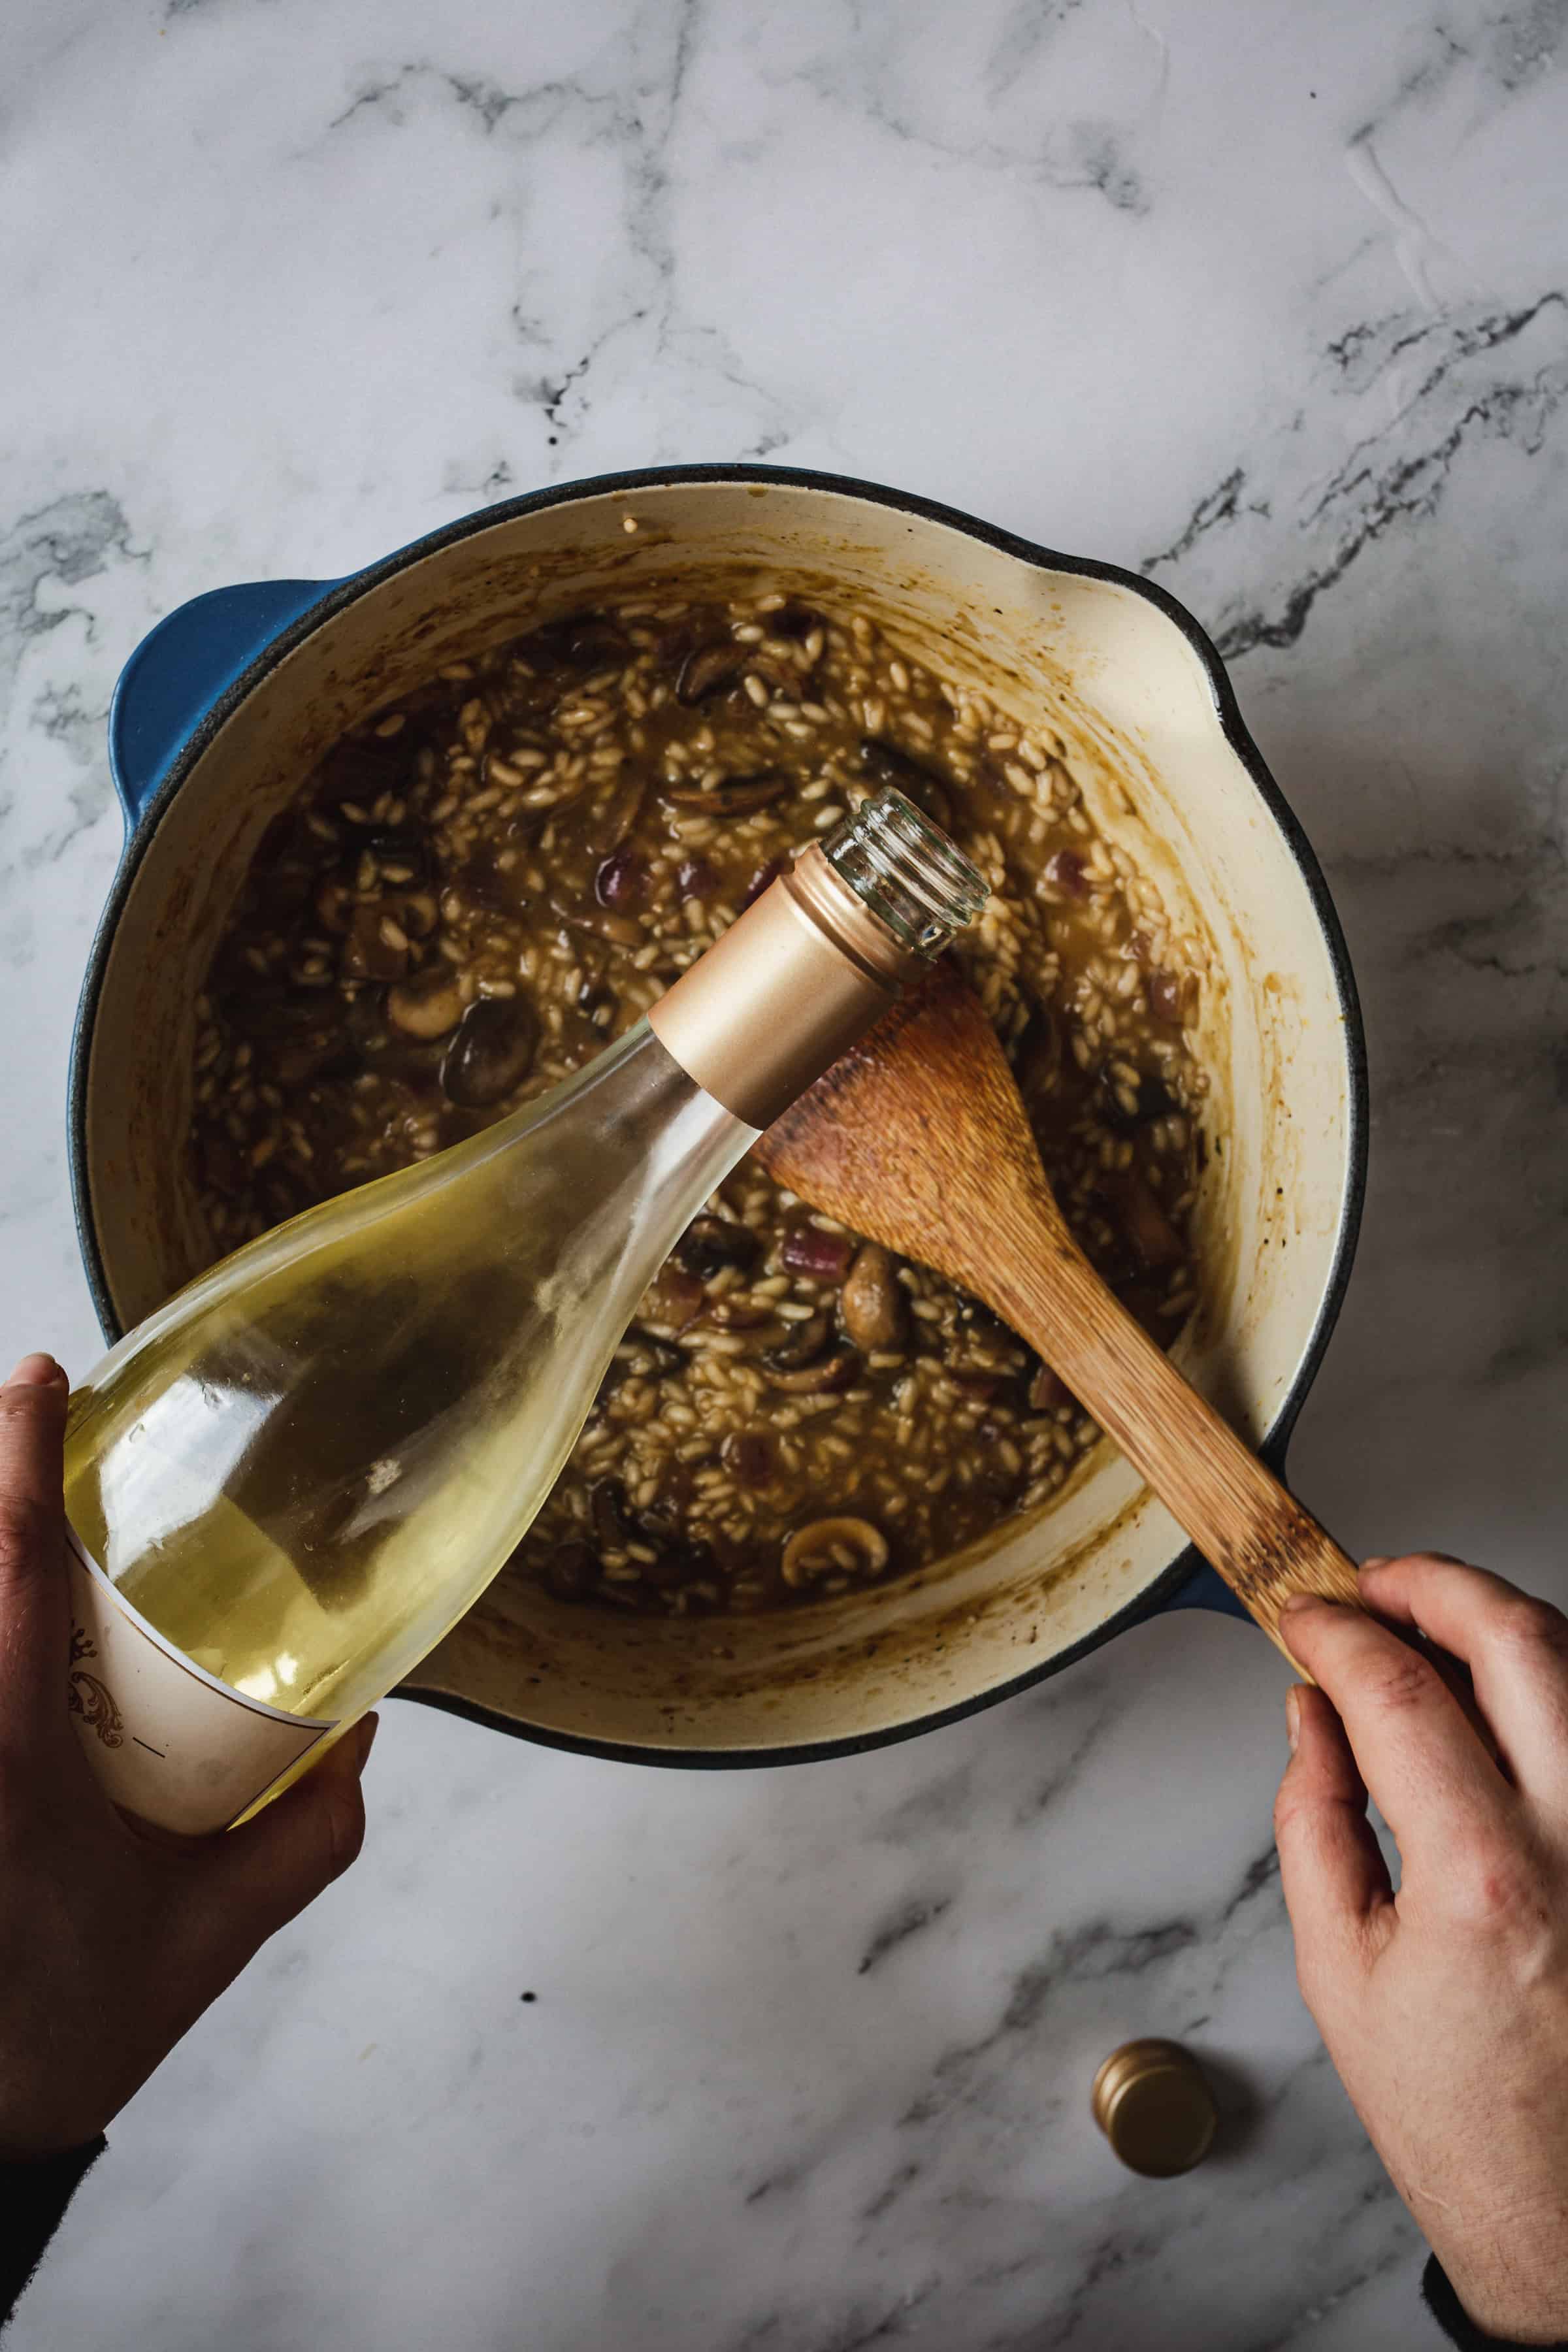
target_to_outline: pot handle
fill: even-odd
[[[156,625],[133,650],[117,682],[108,720],[111,772],[129,833],[134,829],[174,759],[229,686],[291,622],[320,600],[332,583],[296,580],[237,584],[205,593],[177,607]]]
[[[1160,1605],[1158,1613],[1184,1609],[1198,1609],[1243,1620],[1249,1624],[1255,1622],[1248,1611],[1209,1562],[1194,1553],[1194,1566],[1189,1577]]]

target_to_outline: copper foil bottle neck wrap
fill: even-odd
[[[648,1023],[666,1049],[697,1083],[733,1115],[760,1130],[767,1127],[870,1027],[927,961],[917,950],[903,948],[835,870],[818,844],[812,844],[650,1010]]]

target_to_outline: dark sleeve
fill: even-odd
[[[47,2246],[79,2184],[107,2143],[101,2136],[80,2147],[35,2162],[0,2164],[0,2328],[5,2326]]]
[[[1433,2315],[1459,2352],[1564,2352],[1564,2346],[1528,2347],[1484,2333],[1469,2318],[1435,2254],[1428,2261],[1423,2277],[1423,2295]]]

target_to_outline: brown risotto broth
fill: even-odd
[[[265,835],[198,1005],[192,1160],[215,1256],[315,1202],[468,1137],[571,1074],[631,1024],[807,841],[886,781],[915,797],[988,875],[994,896],[959,951],[1005,1043],[1062,1207],[1093,1260],[1162,1344],[1174,1339],[1194,1299],[1187,1233],[1202,1144],[1194,1114],[1207,1085],[1192,1050],[1201,941],[1173,934],[1157,891],[1092,828],[1065,740],[1022,730],[987,701],[900,653],[864,615],[808,606],[753,583],[722,602],[647,597],[549,623],[441,674],[341,740]],[[573,1457],[511,1566],[566,1598],[662,1612],[763,1609],[899,1574],[941,1558],[1057,1491],[1099,1433],[1070,1395],[976,1300],[815,1213],[746,1160],[692,1224],[640,1306]]]

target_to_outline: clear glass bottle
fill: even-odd
[[[74,1550],[71,1701],[86,1745],[119,1802],[169,1829],[198,1832],[228,1824],[275,1793],[411,1669],[471,1604],[521,1538],[562,1469],[637,1300],[688,1222],[771,1120],[835,1061],[984,902],[984,879],[910,803],[889,791],[808,849],[623,1038],[574,1078],[466,1143],[310,1211],[213,1267],[121,1341],[73,1398],[67,1443],[67,1505]]]

